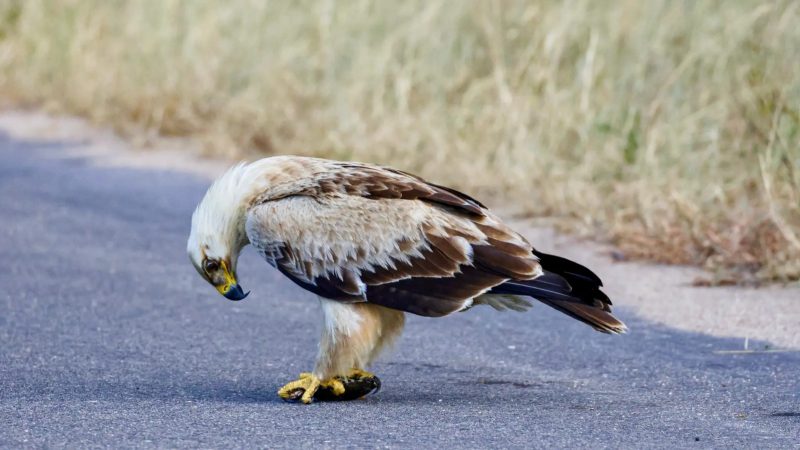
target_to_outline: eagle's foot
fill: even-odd
[[[278,395],[285,400],[299,400],[303,403],[308,404],[314,400],[316,394],[321,393],[321,389],[327,391],[334,396],[339,396],[345,393],[345,386],[338,377],[322,380],[310,373],[305,372],[300,374],[299,379],[286,384],[278,391]]]
[[[381,385],[379,378],[368,372],[358,369],[354,369],[346,375],[333,377],[322,381],[311,373],[301,373],[299,379],[286,384],[277,393],[283,399],[289,401],[299,400],[307,405],[315,400],[320,401],[336,401],[357,399],[379,390]]]
[[[358,399],[380,390],[381,384],[380,379],[372,373],[359,369],[353,369],[346,374],[334,377],[335,380],[340,380],[346,390],[340,394],[333,393],[325,389],[320,389],[315,396],[315,400],[326,401],[341,401]]]

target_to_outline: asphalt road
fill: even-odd
[[[227,302],[197,276],[184,253],[191,212],[206,188],[207,181],[184,174],[140,170],[96,168],[86,161],[62,156],[70,143],[17,142],[0,135],[0,447],[36,447],[442,447],[667,447],[797,447],[800,442],[800,355],[796,353],[719,354],[720,350],[741,348],[741,342],[682,332],[643,322],[624,310],[618,312],[632,330],[625,336],[604,336],[542,305],[525,314],[499,313],[484,307],[443,319],[411,318],[396,351],[373,369],[383,380],[383,391],[357,402],[304,405],[283,403],[274,392],[313,364],[320,316],[315,298],[287,281],[248,250],[240,263],[240,281],[253,292],[245,302]]]

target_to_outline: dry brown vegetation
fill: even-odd
[[[722,280],[787,280],[800,278],[800,7],[799,1],[570,1],[566,2],[470,1],[202,1],[0,0],[0,88],[5,98],[84,115],[119,129],[200,137],[209,152],[237,157],[259,154],[294,153],[390,164],[463,189],[497,196],[528,212],[555,217],[574,230],[612,240],[628,255],[670,262],[706,265]]]

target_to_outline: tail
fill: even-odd
[[[534,251],[534,254],[539,258],[544,274],[532,280],[511,280],[493,288],[488,294],[529,296],[591,326],[598,331],[606,333],[623,333],[627,331],[625,324],[611,314],[611,300],[601,291],[602,283],[598,276],[585,267],[567,259]]]

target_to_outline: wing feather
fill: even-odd
[[[280,196],[262,195],[249,210],[246,227],[249,240],[271,264],[302,287],[324,297],[344,301],[366,301],[426,316],[441,316],[467,307],[473,298],[510,279],[531,279],[541,274],[541,269],[529,243],[506,226],[476,200],[457,191],[428,183],[421,179],[398,171],[360,164],[327,162],[319,164],[305,176],[296,179],[296,190],[284,183],[280,187]]]

